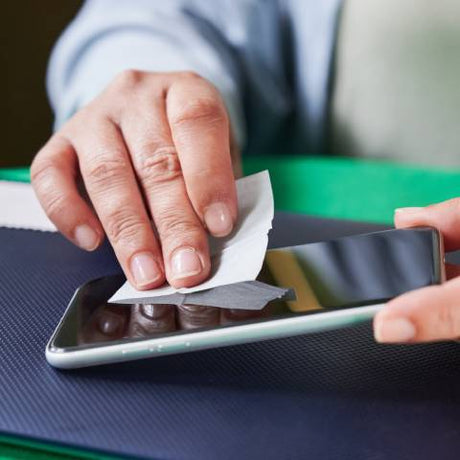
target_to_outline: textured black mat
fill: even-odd
[[[44,354],[45,345],[75,288],[89,279],[119,271],[108,247],[94,254],[87,254],[73,247],[57,234],[18,230],[0,229],[0,432],[122,454],[157,458],[206,459],[264,458],[317,459],[457,459],[460,451],[460,345],[456,343],[403,347],[399,346],[385,347],[374,344],[369,324],[350,329],[208,351],[75,371],[56,371],[47,365]],[[376,227],[306,218],[292,215],[278,215],[271,241],[277,246],[330,238],[335,236],[372,230]]]

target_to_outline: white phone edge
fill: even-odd
[[[103,345],[82,350],[68,351],[53,351],[50,346],[55,334],[53,334],[46,348],[46,358],[49,364],[56,368],[67,369],[130,361],[141,359],[228,346],[304,334],[349,326],[372,318],[379,310],[383,308],[384,304],[377,304],[302,316],[271,320],[255,323],[220,328],[206,331],[186,333],[175,336],[156,338],[133,342],[113,345]]]

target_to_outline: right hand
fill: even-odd
[[[166,280],[175,287],[188,287],[204,281],[210,273],[210,258],[206,232],[218,237],[230,234],[237,216],[237,204],[234,177],[232,170],[230,125],[224,104],[213,84],[193,73],[155,73],[136,71],[124,71],[95,99],[76,113],[59,131],[55,133],[37,155],[31,167],[32,184],[44,210],[59,230],[69,239],[83,249],[92,250],[101,244],[105,232],[128,279],[138,290],[159,287]],[[81,175],[92,206],[82,197],[77,184]],[[156,232],[151,227],[152,218]]]
[[[448,281],[440,285],[429,286],[406,293],[390,301],[383,310],[378,313],[374,320],[375,337],[377,341],[386,343],[423,342],[460,339],[460,265],[445,264]],[[423,208],[399,208],[395,214],[395,224],[397,228],[408,228],[420,226],[427,226],[437,228],[443,236],[445,245],[447,251],[460,250],[460,197]]]

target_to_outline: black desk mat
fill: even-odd
[[[0,236],[0,432],[119,454],[160,459],[233,459],[237,458],[292,459],[457,459],[460,451],[460,343],[450,343],[410,346],[385,346],[374,344],[369,323],[342,330],[127,363],[73,371],[57,371],[47,365],[44,354],[45,346],[75,288],[89,279],[120,271],[108,246],[89,255],[73,247],[58,234],[1,228]],[[370,225],[307,218],[278,213],[271,238],[272,246],[288,245],[378,229]]]

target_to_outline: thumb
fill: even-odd
[[[420,342],[444,340],[451,340],[460,338],[460,277],[439,286],[431,286],[407,293],[389,302],[382,311],[378,313],[374,319],[374,331],[375,339],[379,342],[395,343],[410,342]]]
[[[418,226],[429,226],[437,228],[440,231],[444,238],[446,250],[453,250],[460,249],[460,198],[456,198],[430,206],[418,208],[404,208],[396,209],[395,214],[395,226],[398,228],[404,228]]]

